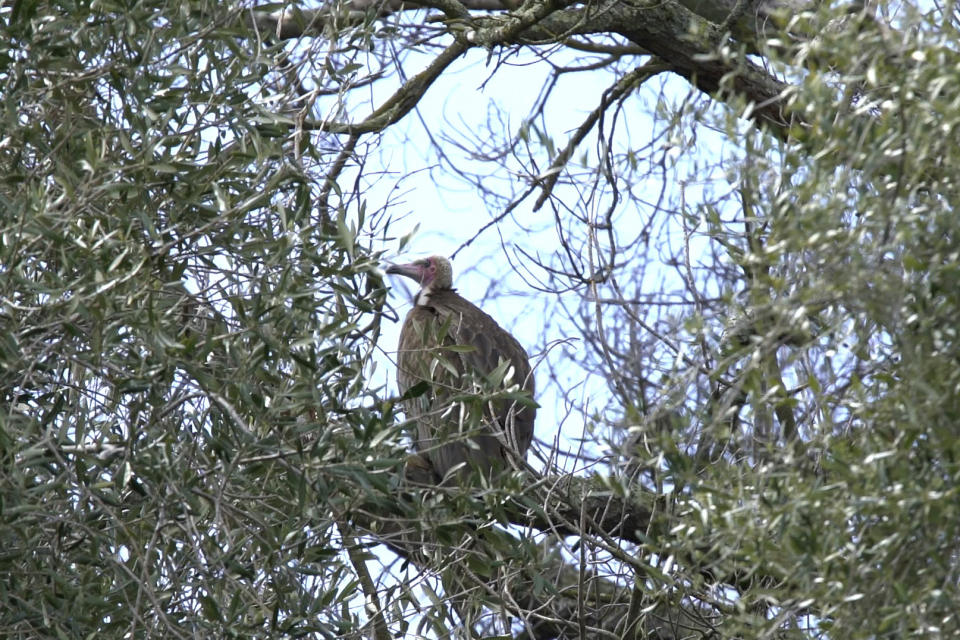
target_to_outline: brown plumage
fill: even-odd
[[[434,256],[405,265],[391,265],[386,272],[404,275],[417,281],[422,286],[402,327],[398,349],[398,386],[404,394],[422,382],[428,383],[426,391],[403,402],[405,413],[417,426],[417,449],[430,460],[436,473],[442,478],[459,465],[461,479],[474,467],[487,475],[497,470],[507,468],[509,457],[523,459],[532,439],[536,408],[532,404],[534,381],[527,354],[517,340],[480,309],[459,295],[452,287],[452,270],[449,260],[440,256]],[[523,389],[526,397],[499,398],[480,404],[463,397],[493,383],[497,391]],[[495,371],[505,373],[502,380],[485,380]],[[508,456],[505,447],[513,451],[513,456]]]

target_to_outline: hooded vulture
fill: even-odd
[[[400,393],[410,396],[402,402],[407,418],[416,423],[416,447],[431,463],[436,474],[442,479],[455,469],[453,475],[460,480],[474,468],[489,477],[498,470],[509,468],[509,458],[523,460],[533,437],[536,406],[533,401],[534,379],[526,352],[516,339],[479,308],[459,295],[452,286],[452,266],[445,257],[433,256],[409,264],[388,266],[387,273],[404,275],[418,282],[420,287],[400,333],[397,357],[397,377]]]

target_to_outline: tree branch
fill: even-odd
[[[659,62],[651,62],[633,70],[621,78],[611,87],[604,92],[600,103],[587,117],[570,138],[566,146],[554,159],[550,166],[540,177],[542,185],[542,193],[537,199],[533,207],[534,212],[539,210],[552,192],[562,170],[578,146],[593,128],[605,110],[643,82],[669,67]]]
[[[472,593],[482,593],[486,605],[503,607],[525,623],[525,638],[575,637],[581,626],[592,637],[622,637],[622,629],[639,628],[643,638],[665,639],[707,637],[715,627],[707,614],[690,602],[681,604],[652,600],[645,602],[646,613],[641,620],[630,619],[632,591],[591,571],[568,564],[550,545],[543,546],[536,563],[537,575],[528,574],[524,566],[509,565],[509,558],[502,557],[503,541],[497,544],[496,536],[514,537],[509,532],[480,529],[472,532],[472,546],[486,557],[488,566],[510,566],[509,576],[496,592],[482,581]],[[511,522],[522,527],[533,527],[563,535],[590,536],[577,523],[639,541],[651,520],[651,512],[636,501],[622,501],[595,492],[595,480],[568,476],[544,481],[524,490],[515,503],[505,505]],[[351,521],[359,530],[387,545],[400,556],[428,571],[440,571],[424,550],[441,544],[433,528],[423,523],[425,503],[417,495],[410,476],[422,481],[422,457],[414,455],[407,460],[407,483],[413,492],[392,504],[396,511],[389,512],[386,501],[361,495],[350,513]],[[576,586],[590,582],[591,607],[577,607],[582,593]],[[538,583],[546,576],[554,576],[552,589],[545,590]],[[462,561],[443,553],[447,562]]]
[[[495,0],[466,0],[460,3],[454,0],[417,2],[408,0],[353,0],[340,4],[339,13],[332,4],[318,9],[307,10],[294,7],[274,12],[254,11],[250,12],[250,23],[252,28],[263,36],[272,37],[281,40],[309,37],[323,37],[325,28],[334,17],[340,24],[359,24],[372,12],[381,17],[404,11],[420,10],[426,7],[438,8],[451,17],[448,5],[453,2],[468,11],[502,11],[514,8],[515,4],[509,1]]]

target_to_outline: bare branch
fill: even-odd
[[[593,128],[604,111],[612,104],[616,102],[643,82],[657,74],[669,68],[661,62],[650,62],[629,72],[603,93],[600,104],[591,112],[570,138],[566,147],[559,153],[545,172],[539,176],[542,187],[542,193],[537,199],[533,207],[534,212],[539,210],[550,195],[562,170],[578,146]]]

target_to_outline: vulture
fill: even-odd
[[[479,308],[458,294],[452,286],[452,269],[450,261],[439,255],[401,265],[390,265],[385,272],[407,276],[421,285],[401,328],[397,356],[397,380],[407,418],[416,423],[416,449],[430,461],[434,471],[441,479],[448,477],[461,482],[472,471],[478,471],[488,478],[507,467],[511,458],[523,460],[533,438],[536,405],[533,401],[534,379],[526,352],[516,339]],[[485,389],[499,396],[482,402],[468,395]]]

